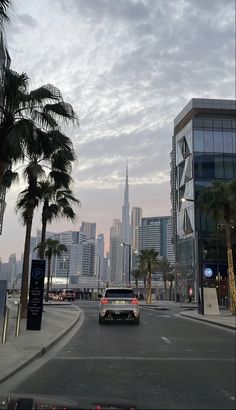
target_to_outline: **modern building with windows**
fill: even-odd
[[[80,228],[80,232],[85,234],[87,238],[87,239],[91,239],[95,240],[96,238],[96,223],[94,222],[88,222],[82,221],[81,227]]]
[[[148,217],[142,218],[141,225],[138,229],[138,251],[146,249],[153,249],[158,252],[158,257],[161,259],[167,259],[169,262],[174,264],[174,250],[172,242],[172,233],[171,228],[172,222],[170,216],[164,216],[160,217]]]
[[[124,272],[124,256],[122,244],[122,224],[120,220],[118,219],[114,219],[113,221],[113,225],[110,229],[110,275],[109,282],[113,284],[122,284],[124,280],[123,276]]]
[[[216,286],[220,302],[227,293],[226,281],[227,277],[226,248],[224,232],[217,229],[217,223],[211,218],[205,215],[200,209],[197,200],[202,189],[209,186],[216,180],[228,182],[236,178],[236,100],[204,99],[193,98],[184,108],[174,120],[174,134],[172,138],[171,167],[171,185],[172,217],[173,223],[172,228],[173,240],[175,251],[176,287],[177,296],[187,298],[190,288],[193,289],[195,300],[198,301],[200,283],[207,286]],[[204,274],[206,268],[210,268],[213,276],[207,280]],[[233,247],[236,245],[235,233],[232,229]]]

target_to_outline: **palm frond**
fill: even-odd
[[[71,105],[63,101],[58,102],[53,104],[46,104],[44,108],[44,112],[46,113],[50,113],[55,116],[56,119],[62,121],[67,122],[68,120],[73,121],[77,120],[77,116],[73,109]]]
[[[3,175],[1,181],[1,185],[7,188],[10,188],[12,184],[19,181],[19,176],[17,172],[14,172],[9,169]]]
[[[0,0],[0,23],[1,25],[1,21],[8,22],[9,22],[10,18],[9,20],[8,10],[12,5],[12,4],[11,0]]]
[[[62,95],[59,89],[50,84],[48,84],[31,91],[29,95],[30,95],[30,99],[32,102],[33,103],[41,103],[47,101],[52,101],[54,100],[59,101],[62,99]]]

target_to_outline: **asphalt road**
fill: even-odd
[[[25,394],[36,394],[61,395],[73,398],[81,399],[81,403],[95,403],[119,405],[126,404],[141,409],[234,409],[236,393],[235,362],[235,335],[232,331],[186,319],[178,316],[178,310],[161,310],[141,309],[141,326],[135,326],[124,324],[110,324],[103,326],[98,325],[97,302],[80,301],[79,306],[84,310],[85,318],[84,323],[74,337],[54,356],[33,373],[15,387],[14,393]]]

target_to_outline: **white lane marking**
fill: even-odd
[[[141,323],[145,325],[148,323],[143,320],[141,320]]]
[[[160,338],[166,342],[164,343],[171,344],[171,341],[166,337],[162,337]]]
[[[184,357],[144,357],[136,356],[134,357],[120,356],[70,356],[71,357],[64,356],[59,356],[61,357],[56,357],[51,360],[82,360],[80,361],[87,360],[127,360],[148,361],[199,361],[220,362],[235,362],[235,359],[229,358],[224,358],[192,357],[188,357],[190,358]]]

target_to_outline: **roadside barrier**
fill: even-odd
[[[6,342],[8,329],[9,317],[9,311],[10,311],[8,307],[6,306],[5,305],[4,318],[3,322],[2,339],[2,344],[5,344]]]
[[[18,337],[20,333],[21,317],[22,310],[22,306],[19,302],[18,304],[17,313],[16,321],[15,336],[16,337]]]

